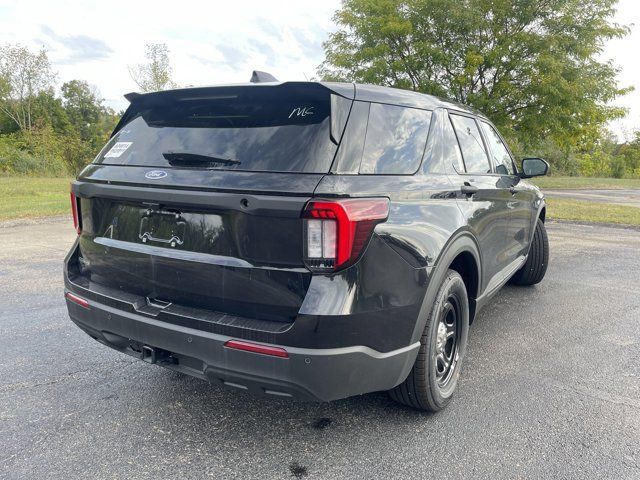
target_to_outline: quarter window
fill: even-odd
[[[511,156],[508,150],[493,127],[482,120],[481,125],[489,144],[489,147],[497,172],[504,175],[516,175]]]
[[[473,118],[457,115],[451,115],[451,119],[459,142],[467,172],[482,174],[491,173],[491,168],[487,154],[477,124]]]
[[[412,174],[418,169],[423,155],[428,135],[432,112],[423,110],[390,105],[371,103],[369,117],[362,160],[360,165],[359,174]]]

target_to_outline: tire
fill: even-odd
[[[544,223],[538,218],[532,242],[527,260],[521,269],[516,272],[510,280],[511,284],[526,286],[537,284],[544,278],[548,266],[549,250],[548,238]]]
[[[396,401],[417,409],[434,412],[442,409],[449,403],[456,388],[464,355],[466,350],[469,322],[469,306],[466,288],[461,276],[455,270],[448,270],[437,294],[421,337],[419,351],[414,366],[405,381],[393,389],[389,391],[390,397]],[[443,345],[442,341],[449,331],[450,324],[455,325],[452,344],[447,339]],[[450,366],[443,370],[448,354],[451,359]]]

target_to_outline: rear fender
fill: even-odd
[[[466,252],[470,253],[474,258],[478,272],[478,278],[482,279],[480,256],[478,245],[476,240],[470,232],[463,230],[454,235],[444,248],[442,252],[432,268],[429,277],[429,281],[412,337],[412,343],[420,340],[426,324],[426,322],[436,297],[438,291],[445,277],[450,266],[456,257],[460,254]],[[470,308],[471,312],[475,311],[475,300],[479,294],[480,287],[480,282],[478,282],[478,291],[474,292],[468,292],[469,299],[471,303]],[[470,318],[470,322],[474,319]]]

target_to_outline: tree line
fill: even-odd
[[[609,40],[624,37],[630,30],[613,22],[617,0],[344,0],[333,18],[338,27],[325,44],[326,59],[319,69],[319,76],[326,80],[363,82],[414,90],[447,98],[476,108],[484,113],[496,124],[518,156],[542,156],[551,161],[555,173],[596,176],[640,176],[640,132],[636,131],[630,141],[619,142],[607,128],[609,122],[627,115],[626,109],[612,106],[613,100],[633,89],[618,85],[616,78],[618,70],[612,63],[601,59],[604,46]]]
[[[612,101],[633,89],[618,84],[616,66],[600,57],[607,41],[627,35],[630,29],[613,22],[617,0],[344,0],[333,18],[338,28],[324,44],[325,60],[318,68],[318,77],[325,80],[372,83],[433,94],[469,105],[485,113],[500,129],[517,156],[542,156],[551,162],[555,174],[640,178],[640,131],[635,131],[627,141],[620,141],[607,129],[610,122],[626,115],[626,109],[611,105]],[[121,114],[106,106],[95,87],[82,80],[67,81],[57,90],[56,77],[45,51],[33,52],[21,45],[0,46],[0,173],[55,175],[73,174],[90,162],[106,141]],[[175,88],[166,44],[147,44],[145,62],[128,70],[142,92]]]
[[[96,87],[83,80],[76,79],[65,82],[57,89],[56,76],[45,50],[34,52],[21,45],[0,45],[0,174],[26,174],[48,176],[75,175],[92,160],[106,142],[123,112],[116,112],[105,104]],[[146,45],[146,62],[129,69],[130,74],[141,90],[146,92],[176,87],[172,79],[167,46],[160,44]]]

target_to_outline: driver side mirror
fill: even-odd
[[[520,178],[529,178],[539,176],[543,176],[547,174],[550,167],[548,163],[544,159],[535,157],[533,158],[524,158],[522,161],[522,171],[520,174]]]

